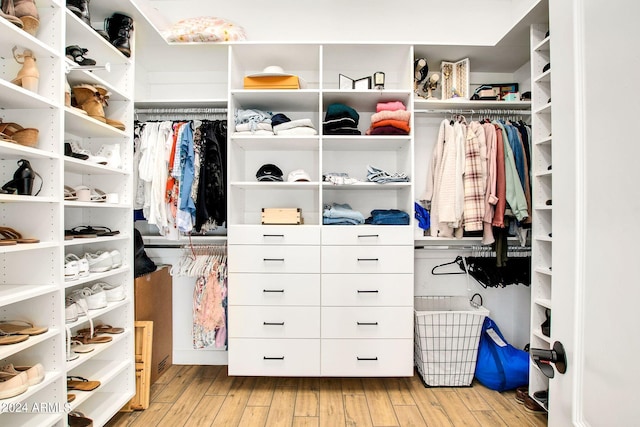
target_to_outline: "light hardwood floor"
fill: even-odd
[[[299,427],[308,426],[337,427],[342,426],[547,426],[546,414],[530,414],[514,399],[515,391],[499,393],[476,383],[471,387],[449,388],[425,388],[418,374],[410,378],[285,378],[263,377],[228,377],[226,366],[181,366],[173,365],[151,388],[151,404],[147,410],[118,414],[108,423],[107,427],[136,426],[142,427],[161,426],[187,426],[191,427],[208,426],[234,427],[275,426]]]

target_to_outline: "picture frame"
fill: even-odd
[[[339,74],[339,89],[342,90],[350,90],[354,89],[354,80],[345,75],[341,74]]]
[[[371,76],[367,76],[360,79],[355,80],[353,86],[354,89],[359,90],[367,90],[372,88],[372,78]]]

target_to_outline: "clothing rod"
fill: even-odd
[[[146,109],[136,109],[133,111],[137,114],[206,114],[227,113],[227,108],[148,108]]]
[[[416,109],[413,113],[430,114],[481,114],[504,115],[525,115],[532,114],[530,110],[520,110],[490,109],[465,110],[451,109]]]

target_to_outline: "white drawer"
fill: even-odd
[[[322,273],[413,273],[414,250],[413,246],[322,246]]]
[[[377,226],[367,225],[361,226],[326,226],[322,228],[322,244],[327,245],[414,245],[413,227],[406,225],[407,226],[379,225]]]
[[[267,307],[245,306],[228,306],[228,331],[229,337],[240,338],[320,338],[320,307],[283,307],[277,306]]]
[[[228,300],[230,305],[246,305],[269,306],[275,305],[320,306],[320,274],[270,274],[248,273],[228,273]]]
[[[368,376],[412,376],[414,371],[413,348],[413,339],[368,340],[322,339],[321,344],[321,376],[347,377]]]
[[[414,336],[413,321],[413,307],[321,307],[321,338],[406,338],[410,339]]]
[[[320,273],[320,248],[317,246],[288,246],[266,245],[229,245],[228,250],[228,268],[229,272],[263,273]]]
[[[229,338],[228,347],[228,372],[230,376],[238,375],[261,376],[320,376],[320,339],[297,339],[293,340],[281,339],[247,339]]]
[[[320,245],[320,230],[319,226],[305,225],[298,226],[292,225],[285,226],[253,225],[235,225],[228,228],[228,240],[229,244],[257,244],[280,245]]]
[[[321,305],[326,306],[413,306],[414,283],[412,274],[361,274],[357,275],[351,274],[322,274],[322,280]],[[231,293],[231,286],[228,291]]]

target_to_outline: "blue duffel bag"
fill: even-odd
[[[479,343],[475,377],[483,385],[493,390],[502,391],[509,390],[528,385],[529,379],[529,353],[514,347],[505,340],[498,327],[492,319],[485,317]]]

